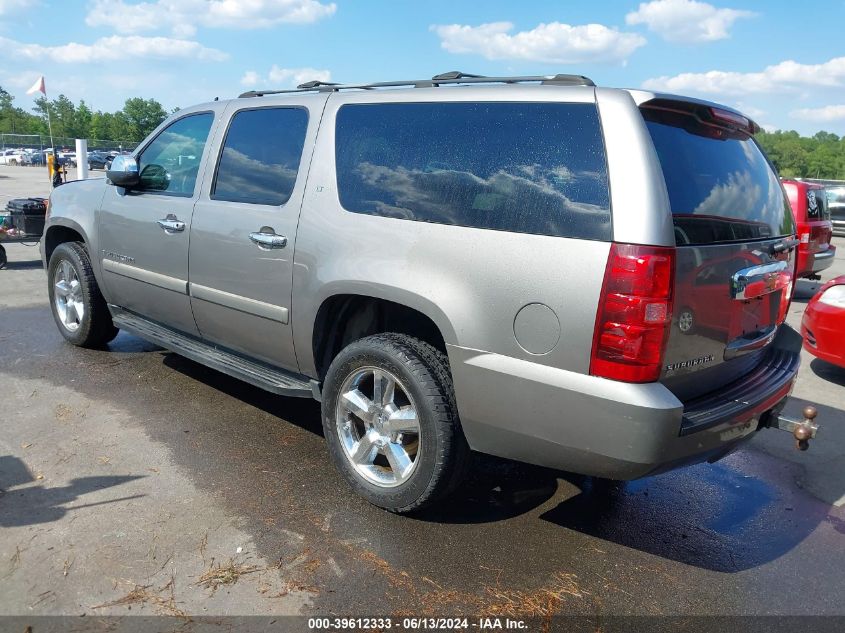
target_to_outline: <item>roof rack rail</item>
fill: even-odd
[[[299,84],[297,87],[298,90],[308,90],[322,87],[327,86],[336,86],[340,84],[335,83],[319,81],[320,80],[315,80]]]
[[[240,99],[268,95],[305,92],[313,91],[322,92],[334,92],[342,90],[368,90],[380,88],[392,88],[405,87],[426,88],[454,84],[477,84],[500,83],[508,84],[529,83],[538,83],[542,85],[573,86],[595,86],[594,82],[586,76],[581,75],[559,74],[552,76],[518,76],[490,77],[465,73],[458,71],[451,71],[434,76],[430,79],[378,82],[365,84],[342,84],[318,81],[305,82],[292,89],[270,90],[253,90],[239,94]]]

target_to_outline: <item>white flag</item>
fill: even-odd
[[[43,76],[41,76],[26,93],[28,95],[32,94],[36,92],[42,92],[46,97],[46,90],[45,81]]]

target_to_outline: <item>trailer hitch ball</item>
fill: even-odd
[[[802,451],[806,451],[809,447],[809,441],[813,436],[812,421],[817,417],[817,409],[812,406],[808,406],[803,409],[804,421],[794,427],[793,434],[796,440],[796,447]]]

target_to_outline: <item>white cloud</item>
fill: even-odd
[[[845,105],[829,105],[824,107],[814,108],[806,108],[795,110],[789,113],[791,117],[798,119],[816,122],[826,122],[837,121],[845,119]]]
[[[765,116],[768,112],[750,104],[741,101],[737,101],[734,105],[736,109],[744,114],[753,118],[754,119]]]
[[[92,44],[71,43],[54,46],[21,43],[0,36],[0,47],[6,56],[38,62],[48,60],[58,63],[74,64],[129,59],[195,59],[207,61],[221,61],[228,58],[227,54],[219,50],[205,47],[195,41],[160,37],[122,36],[111,36],[98,39]]]
[[[680,92],[690,92],[720,95],[739,95],[761,93],[780,93],[784,91],[797,91],[808,88],[831,87],[841,87],[845,81],[845,57],[838,57],[820,64],[803,64],[789,60],[770,66],[758,72],[710,71],[702,73],[684,73],[673,76],[663,76],[646,80],[642,85],[646,89],[659,91]]]
[[[478,54],[490,60],[526,60],[545,63],[572,64],[601,62],[622,63],[638,48],[647,42],[641,35],[621,32],[600,24],[592,24],[573,26],[557,22],[539,25],[531,30],[512,33],[514,26],[511,22],[496,22],[472,26],[455,24],[447,25],[434,25],[430,27],[440,38],[442,48],[452,53],[465,53]]]
[[[283,68],[273,65],[266,77],[262,77],[258,72],[251,70],[246,72],[241,79],[241,84],[249,88],[260,88],[271,87],[280,89],[293,87],[306,82],[315,80],[325,82],[331,81],[331,74],[329,70],[306,67],[298,68]]]
[[[311,23],[333,15],[336,11],[336,3],[325,4],[317,0],[158,0],[130,4],[122,0],[95,0],[86,17],[86,23],[90,26],[103,26],[111,28],[120,33],[134,33],[165,29],[171,29],[174,35],[181,37],[193,35],[197,26],[220,28],[247,29],[268,28],[284,23],[301,24]]]
[[[628,14],[625,21],[629,25],[646,25],[648,29],[659,34],[665,39],[672,42],[689,43],[705,42],[729,38],[729,29],[737,19],[756,16],[752,11],[721,8],[717,8],[710,4],[693,0],[655,0],[640,4],[637,10]]]
[[[35,5],[38,0],[0,0],[0,16],[6,15],[16,11],[27,9]]]
[[[247,71],[241,79],[241,84],[247,87],[255,87],[259,85],[262,81],[260,75],[255,71]]]

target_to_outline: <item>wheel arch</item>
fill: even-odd
[[[50,258],[56,247],[63,243],[72,241],[81,242],[88,247],[89,243],[84,231],[76,222],[63,218],[50,219],[52,221],[43,235],[45,268],[49,263]]]
[[[314,374],[319,380],[323,379],[332,360],[343,347],[355,341],[370,335],[388,332],[402,333],[419,338],[445,353],[447,343],[454,341],[454,332],[449,322],[439,310],[427,310],[421,301],[397,301],[395,296],[390,298],[371,293],[347,292],[333,293],[323,299],[316,313],[312,329],[310,350]]]

